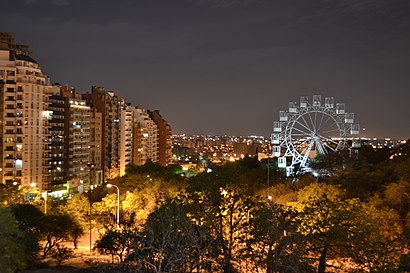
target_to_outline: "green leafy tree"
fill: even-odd
[[[247,250],[249,259],[254,263],[254,267],[259,269],[253,271],[264,271],[268,273],[312,272],[312,268],[302,259],[307,255],[305,249],[306,241],[304,236],[296,232],[299,222],[295,220],[297,215],[295,211],[288,209],[281,205],[277,204],[272,200],[268,200],[265,202],[261,202],[258,207],[253,213],[254,216],[251,218],[250,233],[250,238],[247,242]]]
[[[132,257],[148,272],[191,272],[195,269],[199,272],[204,269],[209,268],[208,262],[206,258],[210,243],[207,234],[201,227],[197,226],[187,217],[183,206],[179,201],[167,199],[160,207],[150,214],[139,238],[139,247],[136,247]]]
[[[122,203],[122,208],[125,214],[129,215],[133,214],[136,224],[141,226],[146,220],[149,214],[158,208],[158,204],[168,198],[175,197],[182,191],[179,187],[172,185],[168,185],[164,180],[156,178],[149,178],[145,177],[145,180],[135,185],[133,190],[127,193]]]
[[[238,257],[236,256],[241,248],[245,247],[246,233],[246,229],[249,222],[249,217],[251,216],[252,200],[245,191],[234,185],[220,183],[216,180],[207,180],[208,184],[203,184],[203,190],[191,190],[187,196],[188,204],[188,212],[190,216],[196,224],[209,230],[214,244],[213,252],[211,256],[215,259],[215,263],[220,267],[213,270],[221,270],[225,273],[236,272],[234,264],[238,264]]]
[[[372,272],[394,272],[398,269],[400,261],[400,255],[404,253],[404,249],[402,243],[402,228],[398,214],[394,211],[390,209],[381,209],[371,204],[363,204],[360,215],[356,220],[357,228],[355,237],[348,239],[351,243],[350,256],[356,263],[358,267],[365,271]]]
[[[356,220],[358,216],[359,207],[357,201],[353,200],[347,200],[343,202],[340,200],[332,200],[324,196],[317,199],[303,203],[304,207],[299,213],[297,217],[299,224],[297,232],[306,237],[307,242],[307,252],[313,254],[312,258],[318,260],[317,272],[322,273],[326,272],[327,262],[329,258],[345,258],[350,248],[350,243],[355,234],[355,229],[357,229],[357,224]]]
[[[309,166],[318,171],[318,172],[325,171],[333,175],[339,174],[351,161],[355,161],[353,160],[355,159],[349,156],[349,151],[345,150],[347,151],[339,152],[331,152],[324,154],[319,154],[314,158],[312,160],[309,164]]]
[[[385,199],[389,206],[395,209],[400,215],[401,219],[405,220],[410,208],[410,181],[402,180],[396,183],[392,183],[387,185],[385,191],[384,190]]]
[[[179,165],[174,165],[162,166],[158,163],[154,163],[151,161],[149,161],[143,165],[139,166],[135,165],[128,165],[126,171],[127,174],[131,175],[136,174],[144,176],[148,175],[153,178],[157,178],[162,179],[166,181],[175,180],[184,180],[179,174],[183,171]]]
[[[53,200],[52,205],[50,209],[55,214],[65,215],[69,215],[80,225],[76,225],[72,231],[72,239],[74,243],[75,248],[77,248],[77,243],[79,238],[84,234],[84,230],[90,229],[90,214],[89,216],[90,208],[90,203],[87,197],[83,194],[77,194],[68,199],[58,200]]]
[[[9,206],[14,204],[23,203],[24,201],[24,191],[19,187],[14,185],[0,184],[0,206],[5,206],[3,207]]]
[[[0,248],[2,252],[0,256],[0,268],[1,272],[8,273],[13,273],[26,267],[30,257],[27,253],[23,241],[24,236],[22,232],[16,223],[16,220],[10,210],[2,207],[0,207]]]
[[[298,191],[298,201],[287,203],[296,210],[297,214],[294,218],[297,222],[296,232],[303,236],[306,241],[306,253],[310,254],[304,258],[317,261],[317,272],[322,273],[326,272],[327,262],[329,258],[343,258],[347,257],[350,246],[351,238],[355,236],[355,230],[358,227],[357,220],[359,216],[360,206],[358,200],[353,199],[349,200],[344,199],[344,193],[340,188],[330,185],[314,183]]]
[[[69,215],[64,214],[56,215],[51,214],[44,217],[44,228],[42,231],[45,241],[43,249],[43,258],[46,258],[49,253],[59,244],[64,241],[70,240],[74,237],[78,236],[77,232],[81,231],[82,233],[82,229],[79,223],[75,221],[75,219]]]
[[[16,204],[10,207],[10,208],[17,222],[19,228],[22,232],[22,242],[24,243],[26,252],[34,259],[40,249],[39,241],[41,240],[42,236],[44,230],[45,220],[43,212],[33,205],[29,204]]]
[[[100,254],[111,255],[113,262],[117,258],[120,263],[124,262],[124,258],[128,257],[133,248],[131,247],[135,246],[134,240],[136,239],[137,234],[135,230],[129,226],[122,224],[120,229],[113,229],[111,226],[102,237],[98,240],[97,240],[94,248],[97,249]]]
[[[117,197],[116,193],[111,193],[102,198],[102,200],[98,202],[94,202],[92,205],[92,213],[93,217],[99,224],[98,223],[98,228],[103,228],[108,225],[113,226],[115,225],[116,210],[117,202]],[[121,204],[120,207],[121,209]]]

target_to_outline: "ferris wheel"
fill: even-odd
[[[345,112],[345,103],[334,103],[334,97],[325,97],[323,103],[321,95],[313,95],[313,100],[310,102],[308,97],[304,96],[300,98],[300,103],[290,101],[288,110],[279,112],[279,121],[273,122],[273,131],[271,141],[273,145],[273,156],[278,157],[278,168],[286,168],[286,176],[302,173],[309,170],[309,160],[320,154],[326,154],[330,152],[336,152],[345,149],[356,148],[360,148],[360,141],[356,139],[360,130],[360,125],[354,123],[354,113]]]

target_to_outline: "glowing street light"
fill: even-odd
[[[117,228],[119,228],[119,215],[120,199],[119,187],[113,184],[106,184],[107,188],[115,187],[117,190],[117,208],[116,212],[117,216],[116,215]]]

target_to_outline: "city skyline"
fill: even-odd
[[[113,1],[36,0],[14,1],[6,0],[0,3],[1,31],[13,32],[16,43],[29,44],[35,58],[52,81],[74,86],[81,92],[89,92],[92,85],[104,86],[106,90],[113,90],[129,102],[145,108],[160,109],[172,126],[174,133],[198,134],[269,135],[280,110],[286,110],[289,101],[298,101],[300,96],[333,96],[336,102],[346,102],[346,111],[355,113],[357,122],[366,129],[361,136],[371,137],[410,138],[410,126],[406,125],[410,117],[410,110],[407,105],[410,95],[408,91],[410,66],[409,37],[410,23],[406,16],[410,10],[408,1],[350,1],[328,0],[315,3],[299,1],[224,0],[132,1],[117,3]]]

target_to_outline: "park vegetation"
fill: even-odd
[[[219,166],[208,166],[212,171],[186,177],[178,166],[163,167],[152,163],[141,166],[128,166],[127,175],[109,182],[118,186],[120,193],[120,225],[116,224],[116,192],[102,186],[84,194],[78,194],[66,199],[50,201],[49,214],[44,215],[37,205],[23,203],[16,188],[9,186],[1,190],[0,225],[0,246],[10,254],[0,256],[0,268],[9,268],[3,272],[13,272],[23,269],[40,258],[52,257],[60,264],[72,254],[66,245],[70,241],[75,247],[77,239],[89,228],[98,230],[101,236],[93,247],[95,251],[111,256],[113,264],[125,271],[146,273],[175,272],[181,273],[196,272],[212,272],[229,273],[252,272],[280,273],[295,272],[372,272],[410,272],[409,242],[410,233],[410,141],[397,147],[377,149],[367,145],[362,147],[357,157],[346,154],[330,154],[316,158],[313,165],[318,174],[306,174],[295,179],[285,177],[283,172],[276,168],[276,159],[262,160],[246,157],[240,161]]]

